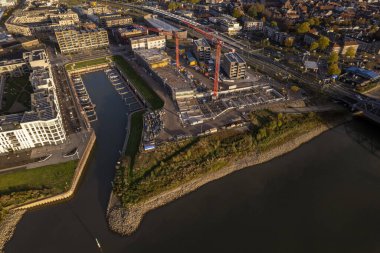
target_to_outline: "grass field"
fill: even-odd
[[[103,58],[99,58],[86,61],[71,63],[66,65],[66,69],[70,71],[71,70],[75,70],[88,67],[90,66],[102,64],[107,63],[111,62],[110,61],[108,58],[104,57]]]
[[[69,189],[77,165],[77,161],[70,161],[65,163],[55,165],[51,165],[28,170],[23,170],[6,174],[0,174],[0,220],[5,216],[10,208],[35,200],[61,193]]]
[[[113,59],[132,83],[132,84],[140,93],[144,98],[150,105],[154,110],[162,108],[164,106],[164,102],[147,83],[140,77],[130,65],[126,62],[122,56],[114,56]]]

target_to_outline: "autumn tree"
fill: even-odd
[[[318,40],[319,47],[321,50],[325,50],[330,44],[330,39],[325,36],[320,36],[320,38]]]
[[[309,32],[310,30],[310,24],[307,22],[303,22],[305,23],[300,24],[297,29],[297,31],[299,34],[303,34]]]
[[[331,75],[339,75],[341,73],[341,69],[339,67],[337,63],[332,63],[334,64],[330,64],[328,67],[328,74]]]
[[[235,7],[233,10],[232,15],[233,17],[238,18],[242,17],[244,15],[243,11],[238,7]]]
[[[330,64],[330,65],[338,62],[339,61],[339,57],[338,53],[334,52],[332,52],[329,57],[328,60],[328,64]]]
[[[317,49],[318,49],[319,45],[319,43],[315,41],[313,42],[312,42],[310,46],[309,51],[313,51]]]
[[[354,58],[356,54],[356,51],[354,47],[351,47],[347,48],[347,50],[345,54],[346,57],[350,58]]]

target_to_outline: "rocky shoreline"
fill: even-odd
[[[12,237],[15,230],[17,224],[20,220],[26,211],[27,210],[12,210],[5,218],[4,220],[0,222],[0,252],[4,252],[5,245],[11,238]]]
[[[122,207],[121,203],[115,195],[111,194],[110,200],[107,213],[107,217],[110,229],[113,231],[123,235],[130,235],[136,231],[144,215],[148,212],[156,208],[160,207],[185,195],[212,181],[216,180],[236,171],[255,165],[266,162],[272,159],[285,154],[295,149],[326,131],[348,120],[346,118],[342,121],[336,122],[330,125],[325,125],[318,127],[307,133],[303,134],[292,140],[276,147],[267,152],[259,153],[254,152],[242,159],[235,161],[230,165],[217,171],[195,179],[173,189],[161,193],[149,199],[142,202],[126,208]]]

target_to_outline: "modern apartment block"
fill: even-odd
[[[146,35],[148,36],[144,36],[132,38],[129,39],[131,48],[132,50],[141,49],[162,49],[166,47],[166,41],[165,36],[159,35],[160,36],[152,35]]]
[[[63,143],[67,137],[63,127],[62,120],[57,98],[55,85],[50,65],[47,58],[41,58],[47,56],[42,50],[35,50],[22,58],[27,59],[32,71],[29,78],[34,91],[31,95],[31,110],[21,113],[0,116],[0,153],[4,153],[48,145],[55,145]]]
[[[84,50],[90,50],[98,48],[104,48],[108,47],[109,43],[107,31],[103,29],[86,30],[66,29],[59,29],[55,31],[55,34],[61,53],[65,54],[72,53]]]
[[[230,79],[241,79],[245,78],[246,68],[247,70],[247,65],[245,61],[236,53],[225,53],[223,56],[223,61],[221,65],[222,68],[227,75]]]
[[[101,26],[107,28],[118,27],[122,27],[127,25],[131,25],[133,22],[133,21],[132,17],[128,16],[123,16],[119,14],[116,15],[112,14],[107,14],[109,15],[105,15],[99,16],[99,22]]]
[[[206,39],[200,38],[202,39],[194,40],[193,51],[198,61],[202,61],[205,62],[211,59],[211,48]]]
[[[35,33],[39,33],[50,32],[56,28],[61,27],[71,26],[79,23],[79,18],[77,14],[70,10],[65,12],[61,12],[55,8],[41,8],[43,9],[31,10],[16,10],[10,18],[5,22],[5,26],[8,32],[14,34],[19,34],[25,36],[31,36]]]

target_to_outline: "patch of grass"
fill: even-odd
[[[32,169],[19,171],[5,174],[0,174],[0,219],[1,221],[1,216],[6,214],[6,211],[15,206],[35,200],[46,197],[58,194],[68,190],[71,184],[77,164],[77,161],[69,161],[69,162]]]
[[[118,65],[131,82],[131,83],[140,93],[144,98],[145,102],[146,100],[154,110],[162,108],[164,106],[164,102],[155,92],[136,72],[124,59],[122,56],[113,56],[113,58],[114,62]]]
[[[130,167],[133,167],[136,154],[138,153],[142,134],[143,126],[143,119],[144,111],[140,111],[133,113],[131,116],[131,127],[129,135],[126,149],[125,154],[128,157],[130,157]]]
[[[109,63],[110,61],[107,57],[103,57],[103,58],[92,59],[90,60],[78,62],[68,64],[65,66],[67,71],[73,70],[77,70],[79,69],[102,64]]]

